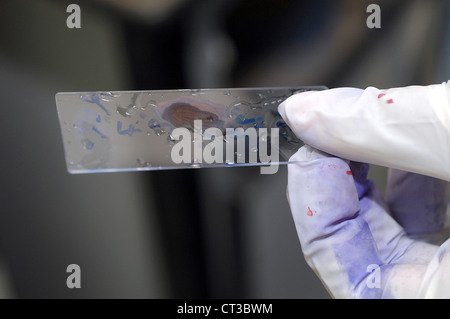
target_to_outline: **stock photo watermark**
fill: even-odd
[[[370,289],[376,288],[380,288],[381,286],[381,279],[380,266],[376,264],[371,264],[367,266],[366,271],[368,273],[369,273],[366,280],[366,286]]]
[[[379,5],[375,4],[371,4],[367,6],[366,12],[371,14],[367,17],[366,22],[366,24],[369,29],[377,29],[381,28],[381,9]]]
[[[80,29],[81,27],[81,9],[79,5],[75,4],[71,4],[67,6],[66,13],[70,13],[66,20],[66,24],[69,29]]]
[[[261,174],[273,174],[278,171],[279,163],[279,128],[270,128],[269,132],[267,128],[258,128],[251,127],[244,130],[243,128],[225,128],[225,136],[222,129],[210,127],[203,131],[202,120],[195,120],[194,124],[193,135],[189,129],[183,127],[177,128],[172,131],[171,135],[172,141],[179,141],[172,147],[171,154],[171,160],[176,164],[184,163],[193,166],[203,163],[212,164],[253,164],[260,163],[264,165],[260,169]],[[270,155],[269,152],[269,143],[270,145]]]
[[[81,288],[81,269],[79,265],[75,264],[71,264],[67,266],[66,271],[66,272],[71,274],[66,278],[66,285],[69,289],[80,288]]]

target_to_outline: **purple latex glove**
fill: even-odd
[[[382,90],[371,87],[364,90],[353,88],[339,88],[325,91],[300,93],[289,98],[279,106],[279,112],[298,137],[308,144],[328,153],[323,153],[306,145],[290,159],[289,172],[288,197],[306,260],[322,280],[334,297],[426,297],[450,297],[450,239],[439,247],[417,241],[419,239],[441,244],[448,236],[445,228],[450,168],[450,81],[439,85],[405,87]],[[341,158],[405,170],[405,171],[391,169],[388,178],[386,204],[373,184],[366,179],[368,165],[339,159]],[[428,177],[404,171],[413,172],[435,177]]]
[[[368,165],[341,159],[327,154],[305,145],[290,160],[296,163],[288,165],[288,198],[305,259],[320,278],[332,296],[338,298],[397,298],[450,297],[450,280],[448,274],[450,270],[450,241],[445,242],[441,247],[408,238],[404,230],[390,215],[389,209],[374,184],[367,179]],[[424,206],[418,206],[418,212]],[[436,207],[430,207],[434,212]],[[404,187],[398,184],[399,189]]]
[[[448,199],[450,195],[450,184],[446,181],[426,176],[398,170],[389,169],[388,180],[386,192],[387,196],[387,201],[391,214],[396,220],[405,230],[410,237],[423,240],[437,244],[440,244],[449,237],[449,229],[447,222]]]

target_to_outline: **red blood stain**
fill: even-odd
[[[378,100],[379,99],[387,94],[383,93],[380,93],[378,96]]]
[[[312,211],[309,206],[308,209],[307,216],[313,216],[313,212]]]
[[[390,100],[387,100],[388,105],[389,104],[393,104],[394,103],[393,99],[388,99]]]
[[[346,171],[347,176],[348,175],[352,175],[352,173],[349,169],[348,171]]]

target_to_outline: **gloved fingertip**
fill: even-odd
[[[338,220],[344,220],[353,216],[360,209],[358,198],[352,177],[347,174],[350,169],[348,165],[348,161],[333,156],[306,145],[301,148],[293,157],[294,163],[288,165],[288,199],[297,229],[305,242],[309,242],[321,234],[328,231],[328,226],[332,225]]]
[[[299,93],[293,95],[289,97],[280,104],[278,108],[278,112],[289,126],[296,129],[301,129],[301,123],[297,123],[296,119],[298,118],[298,114],[302,114],[305,115],[309,110],[309,109],[315,105],[315,103],[311,103],[308,98],[312,95],[316,94],[320,91],[309,91],[305,92]]]
[[[321,151],[307,144],[303,146],[290,158],[289,162],[305,162],[323,158],[331,157],[332,155],[329,154]]]

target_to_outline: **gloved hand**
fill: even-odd
[[[314,91],[297,94],[290,97],[279,106],[279,112],[295,134],[307,144],[330,154],[347,159],[418,173],[450,181],[450,81],[439,85],[415,86],[382,90],[371,87],[364,90],[353,88],[341,88],[322,91]]]
[[[308,263],[321,279],[333,297],[341,298],[417,298],[421,297],[440,298],[450,297],[450,252],[450,240],[440,247],[408,238],[405,230],[391,217],[390,213],[411,233],[435,232],[443,229],[447,200],[447,183],[430,177],[394,170],[390,172],[387,191],[389,208],[372,182],[367,180],[368,165],[337,158],[305,145],[289,160],[296,163],[288,165],[288,198],[304,254]],[[351,89],[336,89],[334,95],[338,102],[336,107],[323,101],[331,103],[333,94],[328,91],[302,94],[290,98],[280,106],[279,111],[286,121],[301,139],[350,158],[367,158],[371,154],[377,159],[376,164],[395,163],[397,167],[419,170],[420,160],[411,164],[398,161],[403,154],[396,152],[392,160],[380,141],[390,142],[383,130],[377,132],[374,125],[370,124],[370,115],[374,115],[374,122],[383,123],[383,119],[388,121],[387,112],[382,116],[372,109],[377,105],[366,96],[362,97],[366,91]],[[397,124],[389,129],[406,141],[402,133],[412,131],[411,124],[398,115],[398,110],[394,110]],[[377,138],[373,144],[365,145],[359,137],[353,138],[347,134],[352,130],[363,136]],[[354,124],[355,128],[339,128],[338,123],[348,124],[350,116],[355,122],[359,113],[365,125]],[[436,121],[431,121],[428,126],[423,124],[439,136],[448,136],[448,131],[440,131]],[[437,168],[425,165],[427,174],[442,176]],[[346,141],[350,145],[339,151],[334,144],[342,145]],[[407,113],[410,119],[417,115],[416,111]],[[430,152],[438,150],[423,143]],[[372,94],[372,99],[379,100],[382,96]],[[405,151],[416,146],[409,144],[404,147]],[[347,107],[343,101],[352,102]],[[358,155],[358,147],[363,148]],[[380,154],[388,156],[384,160]]]

